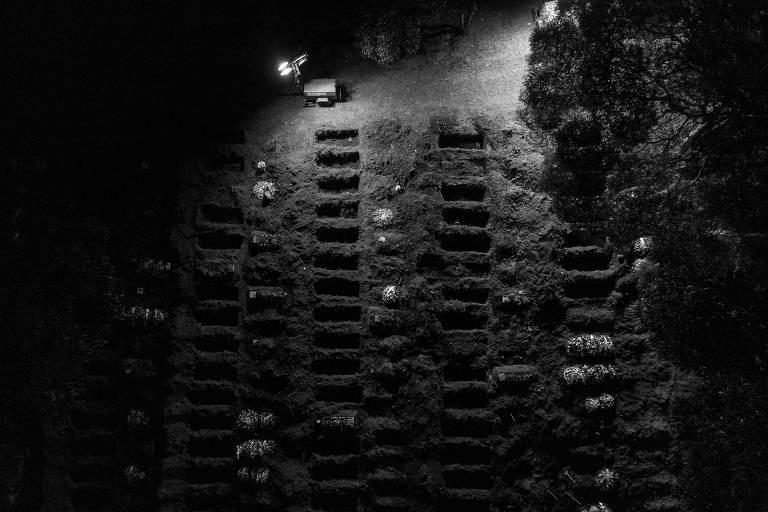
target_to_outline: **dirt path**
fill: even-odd
[[[530,7],[525,3],[497,6],[481,6],[474,18],[468,34],[451,41],[443,39],[428,42],[424,53],[398,63],[390,68],[382,69],[362,59],[351,48],[344,66],[338,70],[337,79],[348,86],[352,99],[331,109],[297,109],[298,101],[294,98],[280,98],[253,117],[252,124],[260,124],[259,119],[281,118],[290,125],[303,122],[322,123],[370,122],[377,119],[402,118],[416,124],[437,115],[453,114],[470,118],[482,116],[503,124],[509,124],[514,120],[525,70],[529,36],[531,28]]]

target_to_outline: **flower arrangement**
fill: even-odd
[[[394,220],[395,215],[392,209],[386,208],[380,208],[373,211],[372,216],[372,223],[377,227],[382,228],[390,226]]]
[[[588,384],[594,384],[603,382],[616,377],[617,371],[615,367],[611,365],[579,365],[566,367],[563,371],[563,377],[567,385]]]
[[[594,484],[596,488],[602,491],[607,492],[614,488],[618,481],[618,474],[614,471],[607,468],[603,468],[595,475],[594,480]]]
[[[598,397],[589,397],[584,400],[584,405],[588,412],[592,413],[598,411],[612,409],[615,405],[615,399],[612,395],[608,394],[603,394]]]
[[[612,354],[614,350],[614,343],[611,337],[606,335],[588,334],[574,337],[568,340],[567,345],[568,354],[577,357],[589,357],[606,356]]]
[[[652,248],[653,244],[652,241],[652,237],[648,236],[649,237],[641,237],[636,240],[633,245],[634,252],[639,255],[644,256],[648,254]]]
[[[236,447],[236,460],[261,460],[273,454],[277,448],[275,441],[270,439],[263,440],[259,439],[250,439],[240,444]]]
[[[400,293],[398,287],[394,285],[389,285],[384,287],[381,293],[381,298],[384,303],[389,306],[396,305],[400,298]]]
[[[273,200],[276,194],[276,187],[274,183],[270,181],[258,181],[254,186],[252,192],[253,194],[259,201],[266,202]]]
[[[599,502],[597,504],[582,508],[580,512],[612,512],[610,508],[605,503]]]
[[[642,257],[644,258],[639,258],[634,261],[632,265],[632,272],[638,273],[651,272],[655,267],[655,263],[648,258]]]
[[[521,307],[530,304],[532,300],[529,293],[525,290],[521,289],[517,289],[505,294],[501,298],[501,305],[509,307]]]

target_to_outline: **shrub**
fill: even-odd
[[[531,37],[531,52],[528,58],[529,67],[524,82],[524,88],[521,98],[524,104],[522,115],[527,124],[547,130],[557,127],[561,122],[563,113],[581,102],[581,80],[579,69],[584,56],[581,33],[573,18],[569,16],[561,16],[552,22],[535,27]]]
[[[562,117],[562,121],[554,131],[554,135],[557,146],[556,154],[560,161],[567,165],[574,172],[581,175],[599,172],[602,165],[601,142],[601,129],[600,125],[589,111],[582,107],[575,107],[565,112]]]
[[[381,66],[388,66],[405,56],[412,55],[418,52],[422,44],[422,33],[418,18],[405,15],[401,11],[389,10],[383,14],[365,21],[357,32],[355,45],[360,49],[362,56],[374,61]]]

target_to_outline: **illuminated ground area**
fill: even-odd
[[[155,425],[164,447],[145,458],[159,491],[159,511],[262,510],[266,511],[569,510],[604,500],[618,510],[677,510],[669,449],[667,371],[645,346],[646,336],[614,313],[609,297],[628,270],[631,258],[605,249],[598,219],[556,216],[549,198],[530,189],[544,160],[530,134],[516,119],[530,25],[528,6],[480,10],[467,37],[433,42],[423,54],[383,71],[368,64],[341,69],[336,77],[350,89],[350,101],[327,109],[301,107],[301,98],[284,96],[264,105],[238,127],[225,126],[196,154],[187,155],[174,241],[181,259],[181,302],[171,305],[173,328],[167,356],[167,388],[162,425]],[[115,490],[86,469],[74,476],[77,506],[98,508]],[[109,449],[109,428],[84,430],[74,454],[106,465],[97,438]],[[613,347],[602,351],[565,350],[569,341],[590,334],[611,336]],[[244,409],[275,414],[275,425],[234,425]],[[632,484],[614,487],[595,485],[595,477],[606,468]],[[141,499],[142,487],[123,490],[126,502]],[[249,439],[276,441],[246,453]]]

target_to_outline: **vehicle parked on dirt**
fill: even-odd
[[[305,106],[319,106],[326,107],[331,106],[336,102],[345,102],[347,96],[346,87],[337,83],[336,79],[332,78],[320,78],[307,81],[303,86],[303,93],[305,102]]]

